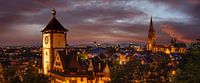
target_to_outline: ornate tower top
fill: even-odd
[[[57,20],[55,16],[56,14],[56,12],[54,8],[51,12],[53,16],[53,18],[51,20],[41,32],[47,33],[52,32],[56,33],[59,32],[59,33],[62,32],[67,32],[68,30],[64,28],[62,24]]]
[[[89,62],[89,66],[88,71],[94,71],[93,64],[92,65],[92,60],[89,60],[90,64]]]
[[[55,17],[56,13],[56,10],[54,9],[53,8],[52,12],[51,12],[54,17]]]

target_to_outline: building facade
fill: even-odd
[[[174,37],[171,38],[171,43],[169,44],[161,45],[157,45],[156,42],[156,36],[155,31],[153,25],[152,17],[151,16],[150,25],[148,37],[147,46],[146,45],[147,50],[146,48],[147,51],[156,52],[163,52],[167,54],[176,53],[183,53],[183,55],[186,51],[186,44],[182,43],[178,43]]]
[[[41,32],[42,32],[42,45],[43,43],[42,52],[42,58],[43,72],[44,74],[52,77],[54,79],[50,82],[55,83],[105,83],[109,81],[110,81],[110,72],[108,64],[106,62],[101,68],[101,69],[96,70],[92,68],[93,64],[92,62],[84,67],[81,63],[80,60],[80,59],[75,52],[67,50],[67,34],[68,30],[64,28],[61,24],[56,18],[56,11],[54,10],[52,10],[52,14],[53,16],[51,20],[47,25]]]

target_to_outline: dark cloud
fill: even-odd
[[[159,27],[161,27],[161,31],[162,31],[167,34],[171,37],[173,37],[177,38],[178,41],[183,42],[189,43],[195,40],[196,37],[197,39],[200,35],[199,32],[200,30],[199,25],[195,24],[187,24],[173,23],[167,22],[169,23],[161,23],[163,24]]]
[[[51,18],[51,9],[54,8],[57,10],[57,19],[69,30],[69,42],[74,44],[81,43],[89,43],[94,41],[105,42],[117,43],[122,42],[146,42],[148,32],[150,16],[153,15],[154,25],[156,30],[157,38],[157,43],[165,43],[169,42],[171,34],[176,35],[178,40],[181,42],[185,42],[187,43],[192,42],[199,36],[200,16],[200,11],[197,10],[200,8],[200,0],[166,0],[168,1],[160,0],[143,0],[145,1],[137,0],[121,0],[123,1],[115,0],[31,0],[15,0],[11,2],[4,0],[0,0],[0,26],[1,24],[0,33],[0,44],[6,44],[11,45],[18,44],[16,45],[31,44],[41,44],[41,35],[40,30],[42,30]],[[176,21],[173,20],[176,19]]]

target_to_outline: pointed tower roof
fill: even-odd
[[[106,61],[106,65],[103,71],[103,72],[105,76],[103,78],[104,81],[110,81],[111,80],[110,77],[110,70],[107,62]]]
[[[105,73],[109,74],[110,72],[110,70],[107,62],[106,61],[106,65],[103,71]]]
[[[153,23],[152,18],[151,16],[150,25],[149,32],[150,32],[154,31],[153,27]]]
[[[47,25],[41,32],[67,32],[68,30],[64,28],[61,24],[56,18],[55,15],[56,17],[56,12],[53,8],[52,13],[53,17]]]
[[[70,59],[68,63],[68,71],[71,72],[81,73],[85,72],[85,69],[80,65],[82,64],[79,64],[78,60],[78,56],[76,55],[66,55],[70,57],[67,57]]]
[[[152,51],[153,47],[156,45],[156,36],[155,31],[153,27],[153,23],[152,18],[151,16],[149,31],[147,45],[147,49],[148,51]]]
[[[88,71],[94,71],[93,64],[92,65],[92,60],[89,60],[90,63],[89,64]]]

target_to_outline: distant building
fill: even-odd
[[[121,64],[122,65],[126,64],[129,60],[129,56],[128,58],[124,53],[119,53],[117,58],[116,59],[117,63]]]
[[[153,23],[152,18],[151,16],[150,25],[148,37],[147,45],[146,49],[147,48],[146,50],[148,51],[157,52],[163,52],[167,54],[174,53],[185,53],[186,51],[186,44],[182,43],[177,43],[175,38],[173,38],[171,39],[171,43],[170,44],[162,45],[157,45],[156,42],[156,36],[155,31],[153,27]]]
[[[91,62],[88,64],[85,65],[88,67],[83,67],[79,61],[80,61],[78,56],[77,56],[76,52],[69,52],[67,49],[67,32],[68,30],[64,28],[56,18],[55,15],[56,15],[56,11],[54,9],[52,12],[53,17],[46,27],[41,31],[42,33],[42,38],[43,44],[42,55],[43,73],[46,75],[48,75],[54,78],[52,81],[54,83],[104,83],[109,81],[110,79],[110,72],[109,67],[107,63],[104,64],[104,66],[103,68],[100,64],[98,70],[93,69],[93,65]]]

